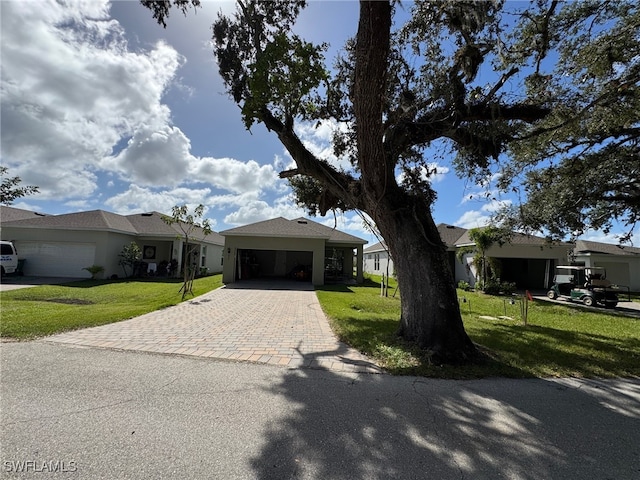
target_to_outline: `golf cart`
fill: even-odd
[[[607,308],[614,308],[618,303],[617,289],[613,288],[610,281],[606,279],[606,270],[602,267],[566,266],[557,266],[553,284],[547,294],[550,299],[555,299],[559,297],[573,301],[579,301],[588,306],[594,306],[601,305]]]

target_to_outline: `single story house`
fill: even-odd
[[[178,225],[168,225],[162,220],[163,214],[156,212],[143,213],[125,216],[101,210],[97,210],[57,215],[46,215],[6,206],[0,206],[0,237],[14,242],[20,259],[25,259],[24,275],[88,278],[92,275],[83,268],[98,265],[104,267],[103,278],[126,275],[119,263],[119,255],[125,246],[134,241],[142,251],[142,262],[146,263],[147,273],[166,274],[158,269],[173,260],[177,262],[176,275],[181,271],[185,255],[184,235]],[[197,246],[192,262],[211,273],[222,272],[222,252],[224,240],[217,232],[204,236],[201,228],[195,228],[190,242]]]
[[[576,265],[581,265],[589,267],[606,267],[607,279],[613,283],[622,286],[628,286],[632,292],[640,292],[640,248],[628,246],[624,246],[581,240],[576,240],[574,249],[571,254],[572,263]]]
[[[365,240],[301,217],[292,220],[280,217],[273,219],[259,222],[219,232],[224,238],[223,284],[254,278],[286,277],[309,281],[314,285],[321,285],[334,280],[345,280],[354,279],[355,266],[355,280],[361,284],[363,280],[362,259]]]
[[[547,289],[553,281],[556,266],[567,264],[607,268],[607,278],[613,283],[622,286],[628,286],[632,292],[640,292],[640,248],[581,240],[577,240],[575,244],[562,242],[558,243],[550,243],[545,239],[537,236],[514,233],[510,241],[502,245],[496,244],[489,248],[485,255],[499,260],[501,268],[501,280],[513,282],[521,289]],[[445,224],[439,224],[438,228],[440,235],[448,250],[450,263],[456,282],[465,281],[475,286],[476,276],[475,267],[471,264],[472,254],[464,254],[462,263],[456,256],[458,249],[475,246],[466,229]],[[393,259],[390,259],[384,243],[380,242],[368,247],[364,251],[364,272],[380,275],[394,272]]]
[[[555,266],[560,264],[567,263],[568,253],[571,249],[572,245],[564,243],[560,244],[550,244],[543,238],[515,233],[510,241],[502,246],[497,244],[491,247],[487,252],[488,257],[499,259],[502,268],[501,277],[503,281],[515,282],[518,288],[537,289],[546,289],[553,279]],[[475,285],[476,277],[475,267],[471,263],[474,254],[464,254],[462,263],[457,257],[458,249],[475,246],[466,229],[442,223],[437,226],[442,240],[446,246],[449,257],[449,263],[456,282],[467,281],[471,286]],[[389,258],[384,243],[378,243],[364,250],[364,271],[373,274],[386,274],[389,264],[389,274],[393,275],[393,260]]]
[[[498,260],[501,272],[499,277],[503,281],[515,283],[518,289],[535,289],[539,290],[549,288],[553,281],[556,266],[566,264],[573,245],[565,242],[551,243],[541,237],[513,232],[508,242],[501,245],[497,243],[488,248],[485,253],[486,257]],[[476,267],[471,264],[474,253],[464,255],[462,263],[458,262],[456,266],[456,281],[464,280],[474,287],[477,275]],[[475,243],[470,239],[468,229],[455,243],[456,249],[475,246]]]
[[[393,276],[394,272],[393,260],[389,255],[385,242],[379,242],[364,249],[364,272],[377,275],[389,275]],[[450,266],[453,272],[459,270],[457,264],[461,266],[460,262],[456,260],[456,250],[455,241],[467,231],[463,228],[442,223],[437,225],[440,236],[447,248]]]

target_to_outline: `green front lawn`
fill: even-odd
[[[502,298],[471,292],[458,291],[463,318],[467,332],[483,353],[483,360],[475,365],[460,367],[430,365],[427,358],[410,345],[404,344],[396,335],[400,313],[400,295],[393,296],[395,285],[392,278],[388,297],[380,297],[380,285],[370,278],[364,286],[325,286],[316,291],[322,307],[329,317],[335,331],[342,340],[375,359],[391,373],[447,378],[473,378],[491,376],[524,377],[545,377],[560,376],[593,377],[640,376],[640,320],[610,314],[604,309],[595,313],[579,308],[538,301],[529,302],[528,325],[524,325],[520,316],[520,304],[511,305]],[[7,338],[28,339],[74,329],[111,323],[177,304],[181,299],[181,281],[159,280],[84,281],[54,286],[42,286],[0,293],[0,336]],[[194,280],[194,295],[200,295],[221,286],[221,274]],[[513,320],[497,318],[506,314]]]
[[[161,278],[163,279],[139,279],[112,281],[106,280],[88,280],[59,285],[45,285],[3,292],[0,293],[0,336],[18,339],[26,339],[58,333],[64,331],[106,324],[130,318],[180,303],[182,295],[180,291],[182,280]],[[198,296],[221,286],[222,274],[195,279],[193,286],[194,295]],[[193,298],[188,294],[187,300]]]
[[[467,378],[493,376],[524,377],[545,377],[564,376],[587,377],[627,377],[640,375],[640,320],[610,314],[604,309],[596,313],[579,308],[538,301],[528,302],[528,321],[526,327],[522,321],[520,300],[513,305],[501,297],[488,296],[481,293],[458,291],[463,319],[467,332],[483,353],[483,360],[476,365],[460,367],[430,365],[428,359],[410,345],[404,344],[396,335],[400,313],[399,295],[380,298],[380,286],[370,279],[366,286],[325,286],[316,291],[321,305],[331,320],[334,330],[342,340],[375,359],[391,373],[452,378]],[[498,318],[505,316],[505,312],[512,320]]]

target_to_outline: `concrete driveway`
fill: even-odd
[[[124,321],[65,333],[45,338],[45,342],[79,346],[191,356],[269,364],[292,368],[306,367],[348,372],[380,373],[381,369],[365,356],[337,340],[310,284],[295,282],[250,281],[226,286],[181,304]]]

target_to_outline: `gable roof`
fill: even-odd
[[[574,254],[590,254],[592,253],[610,255],[633,256],[640,256],[640,248],[629,246],[623,246],[598,242],[582,240],[575,241]]]
[[[309,220],[303,217],[291,220],[286,219],[282,217],[263,221],[243,226],[230,229],[220,232],[221,236],[245,236],[268,237],[286,237],[309,238],[323,239],[333,243],[355,243],[364,244],[368,242],[363,239]]]
[[[441,223],[437,225],[437,227],[441,238],[447,247],[454,247],[459,239],[467,232],[467,229],[447,224]]]
[[[386,251],[386,244],[382,242],[378,242],[368,247],[363,250],[363,253],[372,253],[377,252]]]
[[[13,220],[5,218],[5,210],[2,208],[2,216],[0,220],[3,226],[34,229],[77,230],[109,231],[139,236],[145,236],[170,237],[174,238],[183,234],[178,225],[168,225],[161,219],[164,215],[158,212],[154,212],[124,216],[110,212],[99,210],[56,215],[40,215],[36,214]],[[192,236],[195,240],[218,245],[224,245],[224,239],[218,234],[213,232],[205,237],[201,228],[196,228]]]

